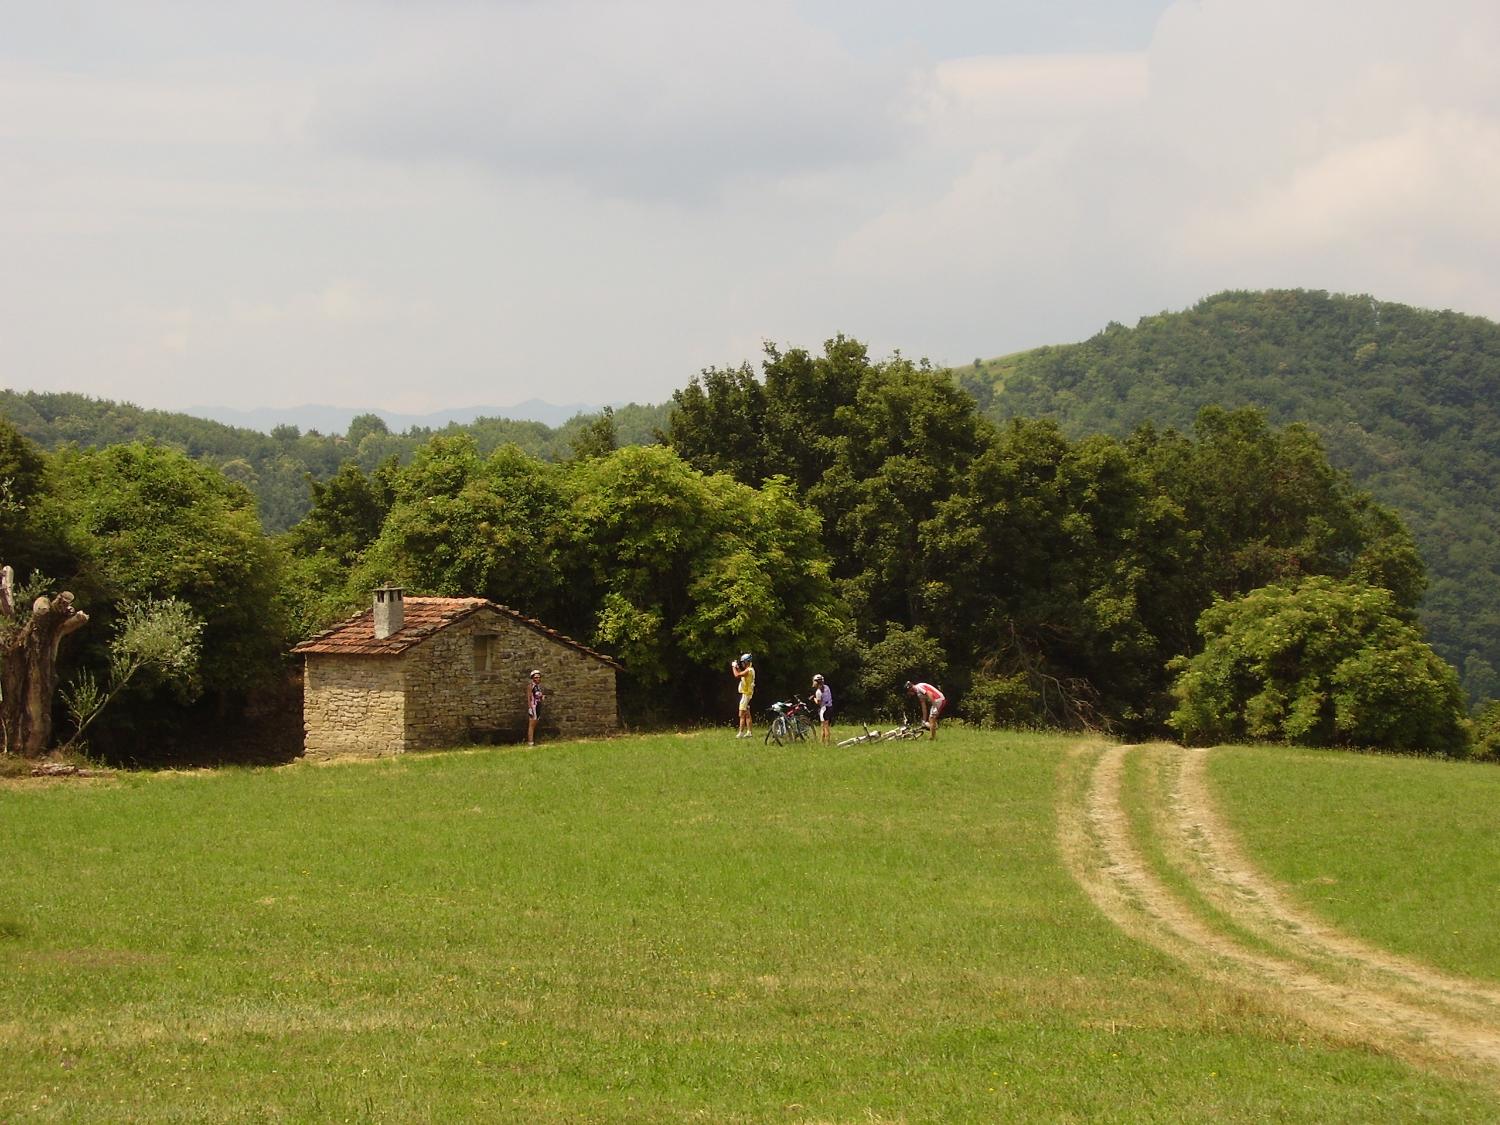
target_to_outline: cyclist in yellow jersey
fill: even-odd
[[[750,703],[754,692],[755,674],[752,654],[744,653],[736,660],[731,660],[731,670],[738,682],[738,719],[739,727],[736,738],[749,738],[753,736]]]

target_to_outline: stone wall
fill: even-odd
[[[414,647],[406,655],[407,706],[405,740],[407,748],[446,746],[473,741],[515,741],[525,738],[528,675],[532,668],[541,668],[546,696],[539,732],[552,738],[606,735],[619,729],[614,667],[499,612],[485,608]]]
[[[538,735],[545,737],[580,737],[612,734],[619,729],[615,668],[509,616],[486,607],[394,656],[306,653],[304,679],[304,753],[315,760],[341,755],[384,756],[409,750],[461,745],[476,741],[511,742],[525,740],[528,675],[532,668],[541,668],[546,696]]]
[[[377,756],[398,753],[405,749],[406,701],[401,658],[310,654],[305,657],[303,702],[304,754],[313,760],[345,755]]]

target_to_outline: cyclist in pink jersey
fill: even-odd
[[[906,692],[917,697],[921,708],[923,724],[929,729],[931,738],[935,740],[939,717],[946,703],[946,698],[939,689],[929,683],[907,681],[905,685]]]

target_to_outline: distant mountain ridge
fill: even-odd
[[[1432,578],[1421,614],[1436,649],[1459,668],[1473,698],[1500,698],[1500,409],[1500,325],[1484,318],[1316,291],[1221,292],[1186,310],[1142,318],[1133,328],[1114,323],[1082,343],[1048,346],[953,370],[992,418],[1054,417],[1069,435],[1128,434],[1142,422],[1188,430],[1202,405],[1256,406],[1276,425],[1304,422],[1321,436],[1331,461],[1405,520],[1420,548]],[[594,407],[537,402],[411,415],[328,407],[258,412],[198,408],[195,417],[69,394],[0,390],[0,413],[43,448],[160,440],[217,465],[256,493],[266,529],[281,532],[301,518],[310,504],[306,479],[326,480],[351,458],[368,472],[388,456],[407,458],[426,438],[399,436],[413,426],[438,432],[466,427],[482,454],[512,442],[531,455],[555,461],[572,455],[571,440]],[[616,407],[614,419],[620,444],[656,441],[673,405]],[[346,436],[354,416],[379,415],[393,432]],[[278,425],[297,426],[301,435],[267,436]]]
[[[508,406],[476,406],[449,408],[424,414],[405,414],[374,408],[357,408],[312,404],[281,408],[265,407],[246,410],[222,406],[204,405],[185,408],[182,413],[236,427],[250,429],[268,434],[277,426],[292,425],[304,431],[314,430],[327,434],[344,434],[355,417],[370,414],[380,417],[393,432],[404,432],[412,428],[441,429],[451,424],[468,425],[480,418],[501,418],[519,421],[536,421],[555,428],[579,414],[597,413],[604,404],[553,404],[537,398]],[[623,403],[609,403],[616,408]]]
[[[1500,697],[1500,436],[1500,324],[1480,317],[1310,290],[1228,291],[1204,299],[1190,309],[1142,318],[1134,328],[1114,323],[1083,343],[1043,347],[955,370],[959,379],[994,419],[1052,417],[1072,436],[1096,433],[1124,436],[1143,423],[1189,431],[1202,406],[1257,407],[1277,426],[1303,422],[1321,437],[1331,462],[1406,521],[1427,564],[1430,582],[1421,613],[1433,645],[1462,672],[1472,698]]]
[[[390,456],[405,461],[434,434],[469,436],[483,456],[508,443],[546,461],[571,456],[573,440],[589,422],[589,408],[532,402],[509,408],[477,407],[422,416],[384,413],[386,433],[363,425],[350,441],[352,419],[381,412],[326,407],[327,414],[267,411],[259,428],[190,413],[155,410],[69,392],[34,392],[0,388],[0,415],[45,451],[71,444],[95,447],[150,440],[178,448],[193,458],[214,464],[256,496],[263,527],[271,533],[284,531],[302,518],[311,504],[308,480],[327,481],[347,461],[353,460],[367,473]],[[666,406],[629,404],[615,408],[613,420],[620,444],[651,442],[666,420]],[[563,419],[556,425],[506,414],[544,409]],[[471,412],[476,416],[467,422],[453,419]],[[248,415],[256,412],[230,412],[225,416]]]

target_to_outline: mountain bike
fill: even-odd
[[[904,720],[901,726],[884,732],[880,737],[882,741],[898,741],[920,739],[926,729],[925,724],[911,725],[909,721]]]
[[[865,725],[863,734],[847,738],[837,743],[838,747],[846,747],[871,743],[881,741],[884,736],[880,730],[872,730]]]
[[[891,741],[913,740],[921,738],[926,728],[921,724],[913,726],[908,719],[903,719],[901,726],[884,731],[864,726],[864,733],[840,741],[837,745],[842,747]]]
[[[789,701],[772,703],[770,710],[773,716],[765,735],[765,744],[775,743],[778,747],[789,741],[806,741],[813,728],[808,718],[809,705],[798,696]]]

